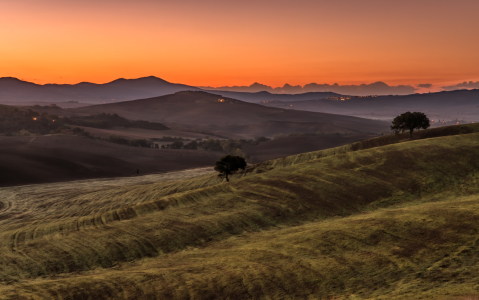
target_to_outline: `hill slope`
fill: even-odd
[[[109,188],[86,188],[83,194],[75,185],[62,187],[62,194],[20,192],[3,188],[0,238],[2,250],[0,277],[9,284],[0,287],[2,298],[28,297],[45,298],[51,297],[79,299],[91,297],[96,299],[131,298],[207,299],[216,298],[242,299],[246,297],[266,299],[276,298],[386,298],[409,299],[429,296],[437,299],[445,295],[473,295],[477,284],[474,274],[479,268],[476,244],[479,214],[479,133],[465,134],[411,141],[351,152],[353,147],[343,147],[344,151],[325,151],[279,160],[269,170],[237,176],[231,183],[221,183],[215,175],[207,175],[185,180]],[[281,166],[282,160],[293,163]]]
[[[389,129],[389,125],[385,122],[338,115],[272,108],[228,98],[222,98],[221,96],[204,92],[180,92],[160,97],[123,102],[119,103],[99,105],[67,110],[70,114],[94,114],[103,112],[108,113],[114,113],[133,120],[139,119],[170,124],[184,124],[196,127],[201,126],[207,128],[228,131],[227,125],[254,125],[261,128],[261,123],[266,121],[285,122],[307,122],[316,123],[318,128],[325,127],[332,128],[332,132],[342,132],[346,130],[357,132],[363,132],[374,133]],[[247,132],[251,129],[238,130],[234,128],[233,132]]]
[[[282,108],[292,108],[300,110],[332,113],[357,116],[369,118],[376,118],[391,119],[400,114],[406,111],[420,111],[425,113],[432,119],[438,121],[438,119],[450,121],[454,119],[479,122],[479,90],[458,90],[454,91],[400,96],[386,96],[355,98],[347,99],[342,101],[336,100],[319,99],[303,101],[288,101],[268,103],[265,105]]]
[[[166,172],[214,165],[222,153],[214,152],[185,150],[179,151],[172,150],[124,146],[116,144],[74,136],[56,135],[29,137],[0,137],[0,186],[6,186],[22,184],[42,183],[94,178],[128,176],[135,176],[138,168],[142,175],[157,172]]]
[[[350,135],[346,136],[330,135],[313,135],[311,136],[305,135],[303,136],[292,136],[284,137],[268,141],[255,146],[248,146],[243,148],[242,151],[248,155],[248,162],[254,163],[258,163],[282,157],[290,156],[300,153],[315,151],[336,147],[367,139],[373,137],[366,135]]]

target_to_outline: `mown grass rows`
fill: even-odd
[[[475,255],[461,256],[464,247],[474,254],[476,249],[462,237],[474,240],[477,229],[471,225],[476,218],[475,200],[468,203],[471,212],[448,216],[455,208],[446,207],[428,227],[416,220],[420,214],[431,214],[427,209],[406,221],[382,221],[402,213],[396,209],[372,218],[366,227],[345,225],[354,215],[386,208],[454,198],[458,196],[477,193],[479,173],[479,134],[469,134],[397,144],[361,151],[351,151],[317,158],[295,158],[266,172],[252,172],[248,176],[238,175],[231,184],[221,183],[211,175],[188,180],[93,191],[86,195],[64,194],[48,205],[46,201],[27,199],[25,204],[32,203],[31,209],[14,218],[1,221],[0,245],[0,280],[6,283],[18,281],[15,292],[5,287],[11,295],[44,295],[82,299],[86,295],[100,299],[122,295],[125,299],[153,295],[180,299],[189,298],[227,297],[241,299],[246,295],[253,297],[277,298],[291,293],[299,297],[312,294],[320,298],[338,294],[357,293],[369,297],[406,289],[409,293],[412,287],[400,278],[434,287],[434,283],[423,282],[444,253],[456,253],[457,259],[474,269],[476,262]],[[300,225],[312,222],[318,226],[327,226],[331,217],[342,217],[344,230],[329,229],[320,236],[302,232],[289,241],[281,238],[286,231],[310,225]],[[472,288],[468,275],[459,269],[448,275],[448,283],[460,274],[462,283],[450,283],[456,288],[468,280],[467,287]],[[137,262],[127,271],[107,270],[127,262]],[[232,246],[227,242],[242,234],[250,238]],[[67,277],[60,280],[33,279],[49,276]],[[86,272],[84,276],[68,278],[67,273]],[[192,247],[202,248],[196,257],[188,250]],[[418,272],[428,275],[423,278],[410,277]],[[262,246],[263,238],[271,242]]]
[[[187,180],[175,180],[163,183],[133,186],[129,185],[124,187],[83,189],[81,192],[69,190],[54,191],[50,190],[44,192],[36,190],[33,194],[22,194],[21,197],[28,200],[20,210],[13,212],[17,215],[22,213],[22,218],[16,218],[16,222],[23,222],[40,221],[46,217],[51,218],[76,217],[106,212],[141,202],[148,202],[166,196],[217,184],[221,182],[214,174]],[[363,149],[367,149],[397,143],[405,138],[401,135],[390,135],[355,143],[350,145],[324,150],[286,157],[250,166],[246,172],[241,172],[233,177],[237,179],[247,176],[263,173],[267,171],[330,156],[347,153]],[[469,124],[431,129],[414,133],[414,139],[421,139],[439,136],[474,132],[479,131],[479,124]],[[11,217],[6,223],[0,225],[4,226],[13,222]],[[18,206],[20,199],[16,198],[14,203]],[[39,214],[43,218],[36,218]]]
[[[100,267],[111,267],[118,263],[161,255],[247,232],[252,232],[282,226],[295,225],[336,216],[347,216],[355,213],[412,201],[427,201],[440,196],[476,192],[479,166],[479,140],[477,135],[472,134],[461,137],[450,137],[433,140],[414,142],[333,156],[240,179],[235,181],[176,194],[102,213],[79,217],[48,218],[0,233],[3,255],[0,259],[0,275],[4,280],[43,276],[54,274],[88,270]],[[146,191],[140,198],[149,197]],[[152,194],[156,192],[153,184]],[[434,161],[433,167],[428,161]],[[430,146],[436,150],[429,151]]]
[[[479,198],[474,195],[447,201],[433,202],[316,222],[288,228],[276,228],[267,231],[248,233],[209,243],[198,248],[191,247],[182,251],[115,266],[106,270],[98,270],[37,280],[23,280],[14,285],[0,287],[1,295],[6,298],[24,296],[36,298],[83,299],[159,299],[330,299],[450,299],[451,295],[472,295],[478,292],[476,275],[479,270],[479,250],[477,245],[479,228]]]
[[[409,141],[409,133],[402,134],[393,134],[365,140],[346,145],[324,150],[305,153],[272,160],[257,164],[248,169],[244,172],[240,173],[239,176],[246,176],[251,174],[255,174],[300,163],[330,156],[379,147]],[[473,133],[479,133],[479,124],[466,124],[464,125],[458,125],[434,128],[426,130],[415,131],[412,136],[412,140],[417,140],[440,137]]]

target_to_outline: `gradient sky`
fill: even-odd
[[[0,0],[0,77],[11,76],[38,83],[76,83],[84,81],[103,83],[119,78],[135,78],[152,75],[174,82],[199,86],[248,85],[256,81],[273,86],[281,86],[285,83],[303,85],[311,82],[348,84],[369,83],[380,80],[390,84],[452,84],[468,80],[479,80],[479,0],[340,0],[330,1],[316,0],[210,1],[92,0]]]

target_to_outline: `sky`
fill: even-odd
[[[479,17],[479,0],[337,0],[333,1],[315,0],[237,0],[233,1],[185,0],[168,1],[136,0],[0,0],[0,77],[15,77],[40,84],[89,82],[104,83],[120,78],[135,78],[153,75],[172,82],[198,86],[248,85],[257,82],[275,87],[288,83],[292,85],[304,85],[312,82],[319,83],[359,84],[381,81],[391,85],[432,85],[431,90],[443,85],[479,80]]]

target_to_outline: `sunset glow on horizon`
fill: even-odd
[[[258,82],[276,87],[284,84],[303,85],[313,82],[320,83],[358,84],[382,81],[392,85],[404,84],[413,85],[430,83],[435,86],[479,79],[479,41],[477,37],[479,0],[439,1],[356,1],[352,0],[332,1],[151,1],[69,1],[47,0],[43,1],[23,0],[14,1],[0,0],[0,77],[15,77],[40,84],[89,82],[104,83],[120,78],[136,78],[154,75],[170,82],[199,86],[247,85]]]

